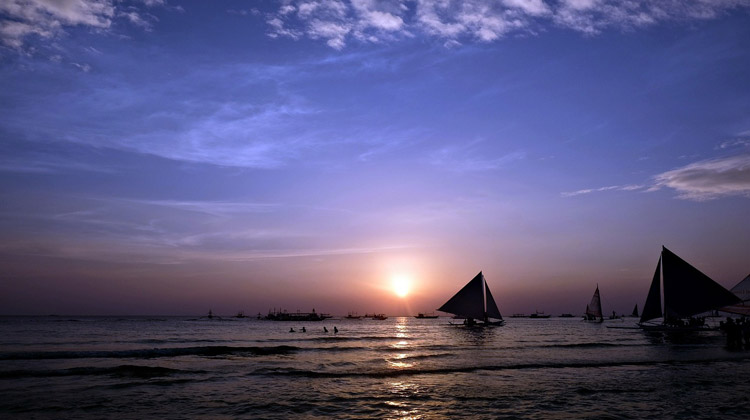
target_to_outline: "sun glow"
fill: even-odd
[[[403,298],[407,296],[410,290],[411,280],[406,276],[402,275],[398,275],[393,277],[392,281],[393,291],[396,295]]]

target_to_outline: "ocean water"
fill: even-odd
[[[571,418],[612,419],[648,418],[659,419],[750,419],[750,351],[726,349],[724,336],[718,331],[677,335],[608,327],[633,325],[634,319],[594,325],[575,319],[507,319],[504,327],[476,329],[449,326],[450,319],[390,318],[384,321],[335,319],[321,322],[293,323],[231,318],[159,317],[0,317],[0,418],[249,418],[256,419],[315,418],[388,418],[441,419],[469,418],[546,419]]]

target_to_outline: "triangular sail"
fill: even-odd
[[[441,307],[437,310],[467,318],[484,319],[485,313],[484,304],[484,282],[482,272],[480,272],[467,284]]]
[[[638,307],[636,303],[633,310],[633,311],[631,315],[633,317],[638,317]]]
[[[661,295],[661,265],[662,261],[661,256],[658,262],[644,307],[641,315],[640,322],[645,322],[662,316]]]
[[[750,316],[750,274],[730,290],[733,294],[742,300],[740,303],[721,308],[720,309],[721,311]]]
[[[485,280],[486,307],[486,314],[488,318],[502,319],[502,316],[492,295],[488,286]]]
[[[597,286],[591,301],[589,305],[587,305],[586,315],[589,317],[603,319],[600,296],[599,290]]]
[[[662,253],[664,278],[665,318],[684,318],[704,312],[741,302],[739,298],[691,265],[664,247]]]
[[[750,274],[739,283],[729,290],[744,302],[750,301]]]

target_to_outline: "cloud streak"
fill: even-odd
[[[504,0],[500,1],[480,0],[418,0],[414,1],[392,0],[293,0],[282,2],[275,12],[267,14],[268,37],[308,38],[325,41],[330,47],[340,50],[350,42],[378,43],[400,38],[409,38],[421,34],[442,40],[446,46],[454,46],[466,41],[491,42],[512,34],[536,33],[547,26],[561,27],[593,36],[609,28],[621,30],[640,28],[666,22],[713,19],[730,10],[750,7],[750,0],[666,0],[662,1],[640,0]]]
[[[696,201],[706,201],[725,197],[738,196],[750,197],[750,153],[695,162],[672,170],[661,173],[653,177],[654,182],[649,185],[619,185],[592,188],[560,193],[564,197],[572,197],[599,192],[614,191],[632,191],[651,192],[666,188],[674,190],[678,193],[677,198]]]
[[[614,191],[641,191],[646,189],[647,187],[643,185],[632,184],[630,185],[615,185],[596,188],[583,189],[575,191],[570,192],[566,192],[560,193],[564,197],[572,197],[576,196],[589,194],[597,192]]]
[[[431,153],[429,160],[431,164],[439,167],[443,167],[454,172],[474,172],[494,170],[508,166],[515,162],[525,159],[526,155],[525,151],[516,151],[508,153],[498,157],[488,157],[486,153],[481,150],[481,139],[464,144],[447,146],[439,149]]]
[[[283,258],[318,257],[386,252],[406,246],[387,240],[377,243],[342,240],[327,229],[299,225],[298,220],[314,212],[318,214],[335,212],[341,218],[342,212],[338,210],[249,201],[172,200],[129,199],[105,197],[60,197],[48,208],[26,208],[22,205],[0,212],[3,218],[45,227],[43,236],[33,232],[19,233],[15,225],[0,223],[4,229],[0,253],[16,255],[30,255],[72,259],[157,264],[178,264],[194,260],[217,261],[246,261]],[[352,213],[345,216],[350,218],[358,216]]]

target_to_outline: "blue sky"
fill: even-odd
[[[503,312],[576,312],[587,303],[598,282],[605,310],[627,311],[644,300],[662,243],[729,288],[747,275],[750,222],[750,1],[697,1],[513,0],[499,1],[173,1],[9,0],[0,5],[0,248],[2,313],[115,313],[182,314],[215,311],[266,311],[269,307],[401,313],[433,310],[482,269]],[[411,278],[413,291],[406,299],[394,298],[389,281],[396,275]]]

